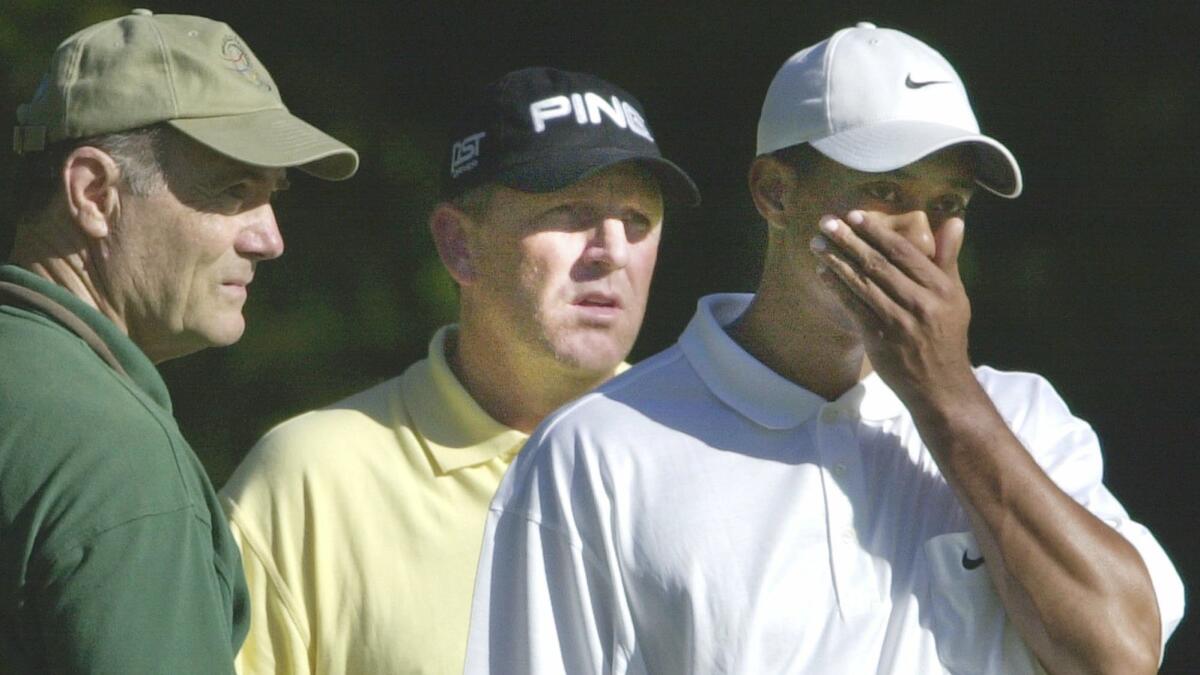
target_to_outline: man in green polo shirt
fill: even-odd
[[[398,376],[325,409],[304,414],[273,429],[254,448],[221,493],[243,554],[253,610],[250,632],[238,661],[243,673],[325,673],[331,675],[378,673],[461,673],[471,596],[488,504],[502,476],[531,431],[545,415],[620,371],[641,325],[662,228],[663,201],[686,204],[699,200],[695,187],[682,169],[662,158],[638,101],[625,91],[594,76],[548,68],[527,68],[504,75],[466,102],[446,145],[442,198],[428,222],[443,262],[460,289],[459,321],[436,332],[427,355]]]
[[[357,168],[356,152],[289,114],[266,70],[230,26],[206,19],[135,10],[132,15],[88,27],[60,44],[32,101],[19,109],[13,145],[22,160],[15,243],[0,283],[0,672],[229,673],[248,626],[248,598],[239,556],[209,481],[172,417],[171,401],[154,364],[212,346],[235,343],[244,330],[242,310],[257,262],[280,256],[283,245],[269,199],[287,185],[284,169],[293,166],[324,179],[347,179]]]

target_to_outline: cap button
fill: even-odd
[[[150,16],[154,14],[151,10],[143,8],[136,8],[131,10],[131,14],[143,16]]]
[[[874,23],[870,22],[863,21],[856,24],[856,27],[860,29],[875,29],[878,27]]]

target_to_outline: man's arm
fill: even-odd
[[[1141,556],[1130,543],[1058,487],[1013,434],[974,375],[966,349],[970,308],[956,264],[965,229],[962,219],[950,218],[935,233],[937,248],[932,261],[886,224],[889,216],[854,211],[843,221],[827,219],[822,232],[833,245],[817,253],[827,268],[821,277],[839,294],[860,325],[869,361],[910,410],[924,441],[967,512],[993,582],[1009,616],[1043,666],[1051,673],[1155,673],[1160,656],[1162,628],[1153,584]]]
[[[34,604],[49,670],[58,673],[233,673],[232,620],[229,603],[230,585],[215,568],[210,534],[189,505],[174,511],[144,516],[108,529],[48,558],[29,589],[27,602]]]

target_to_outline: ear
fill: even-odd
[[[449,202],[441,202],[434,207],[429,219],[429,227],[440,258],[454,280],[461,286],[470,285],[477,278],[470,243],[470,229],[474,224],[466,213]]]
[[[765,155],[754,158],[749,170],[748,181],[750,193],[757,210],[768,223],[775,224],[782,218],[785,210],[784,195],[790,180],[794,179],[792,169],[771,155]]]
[[[120,182],[120,170],[114,159],[110,155],[95,147],[81,146],[70,153],[65,160],[62,169],[62,179],[65,190],[66,203],[72,219],[88,237],[99,239],[108,236],[114,216],[119,212],[120,196],[117,188]]]

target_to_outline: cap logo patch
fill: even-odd
[[[545,98],[530,104],[530,117],[535,133],[542,133],[546,130],[548,121],[564,118],[571,118],[579,125],[599,125],[607,121],[623,129],[627,129],[652,142],[654,141],[641,114],[631,105],[615,96],[606,99],[592,92],[583,92]]]
[[[271,91],[271,86],[260,78],[246,50],[235,36],[227,36],[222,47],[222,56],[228,63],[230,68],[259,88],[267,91]]]
[[[905,79],[905,86],[910,89],[918,89],[932,85],[943,84],[949,84],[950,80],[936,80],[914,81],[910,72]]]
[[[452,147],[452,154],[450,170],[452,177],[457,178],[462,174],[477,167],[479,163],[480,143],[486,132],[480,132],[466,137],[454,143]]]

